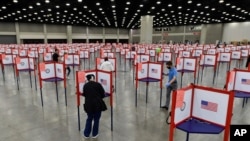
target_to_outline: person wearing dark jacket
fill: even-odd
[[[83,90],[83,96],[85,97],[84,110],[87,114],[87,117],[84,132],[83,130],[83,135],[85,138],[89,138],[92,130],[92,138],[97,138],[99,134],[99,121],[101,117],[101,113],[103,110],[103,102],[106,109],[106,106],[102,99],[105,97],[105,91],[101,84],[97,82],[95,82],[95,76],[92,74],[90,74],[86,76],[88,82],[84,85]],[[93,131],[92,128],[92,121],[94,121],[93,127]]]
[[[246,67],[247,69],[250,64],[250,56],[249,54],[246,64]]]

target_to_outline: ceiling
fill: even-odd
[[[184,25],[191,25],[215,23],[220,23],[239,22],[250,21],[250,0],[0,0],[0,22],[20,22],[39,23],[54,24],[73,25],[86,26],[109,27],[116,27],[130,29],[140,28],[140,16],[145,15],[154,15],[153,27],[160,27]]]

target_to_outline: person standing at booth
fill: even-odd
[[[53,55],[52,56],[53,61],[56,62],[60,62],[58,61],[62,59],[58,59],[60,58],[59,54],[59,50],[57,49],[55,49],[55,51]],[[71,70],[69,66],[66,66],[66,70],[68,70],[67,77],[68,80],[69,78],[69,77]],[[66,52],[65,54],[67,54]]]
[[[165,105],[160,108],[165,108],[167,111],[169,108],[171,96],[171,93],[172,91],[177,89],[178,85],[177,84],[177,71],[175,67],[174,67],[172,62],[171,61],[167,61],[169,62],[166,62],[166,66],[169,70],[167,83],[165,85],[167,89],[166,96],[166,100]]]
[[[108,57],[105,57],[104,60],[105,61],[101,64],[100,69],[101,70],[108,71],[109,72],[113,72],[114,71],[114,67],[110,61],[109,62]],[[112,92],[114,92],[114,86],[112,86]]]
[[[105,61],[101,64],[100,69],[101,70],[112,72],[114,71],[114,68],[112,64],[108,59],[108,57],[105,57],[104,60]]]
[[[250,68],[250,56],[249,54],[246,64],[246,68],[250,69],[249,66]]]
[[[104,96],[105,98],[105,93],[104,89],[101,84],[95,81],[95,76],[92,74],[90,74],[86,76],[88,82],[84,85],[83,90],[83,95],[85,98],[85,102],[83,106],[84,107],[84,111],[87,113],[87,117],[85,127],[82,134],[84,138],[89,138],[92,130],[92,138],[97,138],[99,134],[99,123],[101,116],[101,112],[107,110],[107,107],[103,100]],[[92,121],[94,121],[93,128],[92,125]]]

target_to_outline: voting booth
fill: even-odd
[[[198,79],[199,81],[200,68],[202,68],[201,75],[201,80],[202,82],[204,68],[207,67],[212,67],[214,68],[213,75],[213,85],[214,83],[215,78],[217,67],[217,55],[204,54],[206,55],[201,55],[200,57],[199,68],[198,75]]]
[[[232,59],[235,63],[236,60],[236,67],[238,64],[238,68],[240,68],[240,67],[241,53],[243,52],[235,50],[230,53],[232,53],[231,56],[231,61]]]
[[[194,78],[193,82],[195,83],[196,77],[197,59],[195,58],[187,58],[189,57],[179,58],[180,57],[176,58],[176,68],[177,72],[180,72],[181,74],[181,86],[182,88],[182,84],[183,74],[186,73],[193,73]]]
[[[226,88],[229,91],[233,91],[236,98],[242,98],[243,100],[242,108],[243,106],[244,108],[244,103],[246,103],[247,98],[250,98],[250,70],[245,70],[236,69],[232,70],[227,73]]]
[[[80,55],[78,54],[64,54],[63,58],[62,58],[64,62],[66,68],[66,66],[72,66],[73,70],[73,76],[75,74],[75,70],[74,72],[75,67],[78,67],[78,70],[80,70]]]
[[[192,57],[196,57],[196,58],[200,57],[203,53],[203,50],[201,49],[194,49],[192,52]]]
[[[85,68],[86,65],[86,59],[88,59],[88,65],[90,69],[90,61],[89,57],[90,59],[90,54],[88,50],[81,50],[79,51],[78,52],[80,56],[80,59],[83,59],[84,65],[84,70],[86,67]]]
[[[53,54],[52,53],[44,52],[43,55],[43,61],[45,62],[49,62],[53,61],[53,57],[52,59]]]
[[[136,82],[135,99],[135,104],[137,107],[137,91],[139,84],[139,82],[145,82],[146,84],[146,104],[148,101],[148,86],[150,82],[160,82],[160,105],[161,107],[162,91],[162,79],[163,65],[161,63],[145,62],[143,63],[137,63],[136,66],[136,79],[135,77]]]
[[[105,95],[107,96],[108,95],[110,99],[111,117],[111,131],[113,131],[113,96],[112,87],[113,83],[112,78],[112,72],[110,72],[99,70],[88,70],[86,71],[76,71],[76,86],[77,100],[78,118],[78,127],[79,131],[81,130],[80,121],[80,112],[81,100],[81,96],[85,95],[84,94],[83,92],[83,88],[85,84],[86,82],[87,84],[86,76],[90,74],[93,74],[95,77],[96,81],[100,83],[103,87],[105,91]]]
[[[30,83],[31,89],[32,87],[32,81],[31,74],[32,70],[34,72],[35,82],[35,87],[37,91],[36,76],[35,62],[34,58],[25,57],[21,57],[17,56],[15,59],[15,68],[17,83],[18,89],[19,91],[19,82],[20,80],[19,73],[23,72],[27,72],[29,73]]]
[[[162,52],[158,54],[157,61],[160,62],[165,62],[173,60],[172,59],[172,53],[168,52]]]
[[[231,53],[229,52],[222,52],[218,53],[217,61],[218,63],[217,62],[218,66],[217,69],[218,67],[217,74],[219,72],[220,64],[227,64],[227,69],[229,70],[230,69],[231,61]]]
[[[206,87],[194,85],[187,86],[189,87],[176,90],[172,96],[171,119],[170,126],[169,141],[174,141],[174,136],[175,128],[187,133],[186,137],[186,141],[189,141],[189,133],[200,134],[220,134],[224,130],[224,141],[228,141],[229,139],[230,126],[232,114],[233,106],[233,99],[234,101],[233,92],[228,91]]]
[[[5,69],[4,71],[5,66],[12,66],[13,68],[14,78],[15,76],[14,65],[14,63],[15,65],[14,60],[17,55],[9,54],[1,54],[1,65],[3,78],[4,82],[5,80]]]
[[[57,101],[58,103],[58,87],[57,83],[61,81],[64,82],[65,101],[65,103],[66,107],[67,106],[67,102],[66,87],[66,82],[65,65],[63,63],[51,62],[41,62],[43,63],[39,63],[39,80],[40,84],[41,102],[43,107],[43,96],[42,89],[43,87],[42,82],[51,82],[55,83],[56,87],[56,91]]]

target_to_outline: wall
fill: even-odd
[[[152,41],[154,43],[164,42],[166,43],[171,41],[174,42],[180,42],[184,43],[186,40],[194,42],[198,40],[198,41],[200,40],[201,30],[201,26],[197,25],[193,26],[192,25],[188,26],[177,26],[167,27],[157,28],[153,28]],[[131,31],[131,35],[130,42],[137,43],[141,42],[140,41],[140,29],[134,29]]]
[[[77,42],[81,42],[81,41],[85,42],[94,41],[99,40],[97,41],[105,42],[105,39],[112,41],[119,42],[120,38],[123,42],[128,42],[129,38],[129,30],[125,29],[112,28],[94,27],[86,27],[78,26],[62,25],[42,24],[20,23],[1,23],[0,21],[0,43],[21,43],[28,42],[32,43],[32,39],[35,42],[42,40],[43,40],[43,43],[54,42],[58,41],[63,42],[66,40],[67,43]]]
[[[220,41],[222,40],[223,28],[223,24],[208,24],[204,25],[203,23],[201,33],[200,43],[205,44],[203,43],[208,44],[216,44],[216,41]]]
[[[232,23],[224,24],[223,32],[223,36],[222,41],[228,42],[235,41],[241,41],[247,39],[249,43],[250,39],[250,22],[243,22],[241,23]]]

